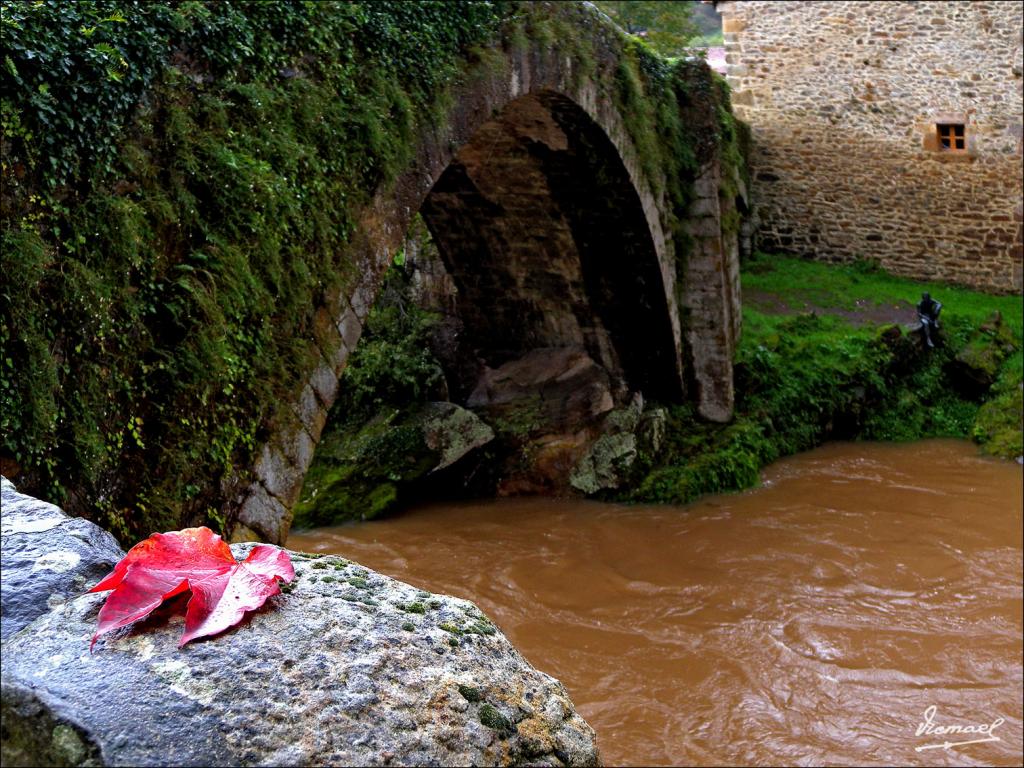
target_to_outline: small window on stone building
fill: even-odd
[[[961,123],[937,124],[940,147],[943,151],[959,151],[961,152],[966,150],[965,135],[965,125]]]

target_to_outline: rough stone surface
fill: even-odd
[[[358,427],[349,426],[338,431],[328,431],[304,483],[300,500],[295,509],[296,524],[303,527],[335,524],[351,520],[369,520],[387,511],[402,501],[400,490],[450,466],[493,439],[494,431],[472,412],[448,402],[432,402],[403,412],[385,411]]]
[[[743,0],[716,4],[723,17],[728,75],[736,114],[752,126],[752,193],[761,221],[759,239],[762,250],[798,254],[830,261],[876,258],[890,271],[912,277],[949,280],[1003,292],[1020,291],[1024,248],[1022,217],[1022,10],[1021,2],[969,1],[800,2],[793,0]],[[943,150],[937,134],[939,123],[965,124],[965,152]]]
[[[422,427],[425,445],[439,456],[437,465],[431,472],[446,468],[474,450],[490,442],[494,437],[494,431],[471,411],[447,402],[437,402],[427,404],[422,417]]]
[[[536,349],[518,359],[510,361],[496,369],[486,368],[468,402],[468,407],[477,408],[489,414],[506,415],[511,411],[524,411],[524,405],[530,405],[529,421],[522,428],[538,427],[550,432],[574,428],[611,410],[615,405],[607,371],[593,360],[582,348],[565,347]]]
[[[339,558],[292,554],[297,576],[294,586],[228,632],[178,649],[184,599],[158,610],[150,619],[101,640],[90,654],[89,642],[104,595],[77,595],[107,572],[111,556],[122,554],[99,529],[86,533],[87,521],[59,520],[53,508],[18,496],[4,483],[3,583],[5,631],[8,617],[8,538],[30,538],[40,557],[67,552],[74,530],[93,543],[73,566],[54,574],[64,581],[18,582],[18,590],[44,606],[52,593],[70,596],[3,641],[3,764],[134,765],[418,765],[597,764],[593,730],[576,714],[562,684],[532,668],[473,603],[418,590]],[[252,545],[233,545],[235,557],[243,558]]]
[[[590,445],[571,473],[570,484],[578,490],[590,494],[606,489],[613,489],[621,486],[638,455],[637,430],[640,424],[643,410],[643,399],[637,394],[628,406],[612,411],[606,416],[600,437]]]
[[[632,432],[601,436],[589,449],[574,469],[570,479],[571,486],[589,495],[601,490],[617,488],[622,484],[624,473],[631,467],[637,456],[637,444],[636,437]]]
[[[315,444],[306,427],[301,421],[296,420],[280,431],[273,440],[264,444],[254,469],[258,482],[251,486],[237,515],[237,521],[264,534],[271,543],[284,543],[291,519],[291,510],[301,491],[304,476],[313,459]],[[308,395],[305,399],[306,404],[321,413],[314,424],[318,438],[326,418],[326,413],[317,403],[311,387],[307,386]],[[275,523],[272,518],[280,511],[281,519]]]
[[[2,532],[2,621],[0,625],[0,636],[5,640],[51,608],[82,593],[87,582],[97,581],[108,573],[122,556],[121,549],[113,536],[85,520],[67,516],[56,506],[19,493],[11,482],[4,478],[0,481],[0,528]]]
[[[238,525],[232,535],[232,541],[250,541],[254,533],[260,540],[276,543],[286,542],[292,519],[292,511],[285,506],[260,483],[256,482],[250,486],[246,499],[238,513]]]
[[[657,455],[663,446],[667,430],[668,412],[663,408],[654,408],[644,412],[641,418],[637,433],[641,450],[645,451],[650,455]]]
[[[308,435],[319,435],[322,430],[327,418],[327,409],[318,401],[312,384],[306,384],[294,408],[296,414],[299,418]]]
[[[493,470],[495,486],[486,490],[504,496],[531,494],[562,495],[593,491],[605,486],[584,480],[581,485],[574,480],[581,471],[591,477],[589,463],[596,449],[603,457],[613,442],[617,447],[612,452],[629,451],[617,434],[632,431],[636,424],[627,429],[619,425],[621,415],[633,412],[643,398],[636,394],[631,405],[615,408],[616,399],[624,399],[629,395],[617,393],[606,369],[579,347],[537,349],[496,369],[485,368],[469,400],[469,406],[476,409],[498,434],[497,454],[501,456]],[[579,471],[581,462],[589,467]]]
[[[347,349],[354,350],[362,332],[362,325],[354,310],[349,309],[343,314],[338,326],[342,339]]]
[[[1013,334],[1003,320],[1000,312],[995,312],[979,328],[951,363],[949,373],[954,384],[966,395],[972,397],[981,397],[988,391],[996,380],[1002,361],[1016,350]]]
[[[720,217],[727,211],[735,212],[735,201],[720,199],[720,169],[716,163],[708,163],[694,183],[694,198],[685,227],[693,242],[686,264],[686,279],[683,286],[683,304],[691,318],[685,329],[688,382],[691,396],[701,416],[711,421],[726,422],[732,418],[734,396],[732,362],[740,328],[740,294],[738,244],[736,235],[723,236]]]
[[[334,402],[339,387],[338,377],[334,373],[331,365],[322,359],[310,379],[310,384],[324,408],[329,409]]]

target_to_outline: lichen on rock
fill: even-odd
[[[1003,361],[1017,349],[1011,330],[1007,327],[1000,313],[996,310],[976,331],[950,364],[950,372],[952,380],[964,394],[970,397],[979,397],[987,393],[997,379]]]
[[[638,393],[627,406],[612,411],[607,414],[603,423],[601,436],[592,443],[573,469],[570,478],[571,486],[589,495],[601,490],[618,488],[625,482],[628,473],[639,455],[637,433],[643,411],[643,399]]]

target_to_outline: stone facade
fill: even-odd
[[[1022,283],[1022,3],[1014,1],[830,2],[753,1],[717,2],[723,18],[728,73],[736,114],[751,125],[754,143],[751,161],[753,196],[760,217],[759,248],[835,261],[875,258],[894,274],[944,280],[1001,292],[1020,291]],[[963,151],[943,150],[937,133],[942,124],[963,124],[966,141]]]

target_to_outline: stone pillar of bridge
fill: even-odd
[[[740,330],[739,233],[723,228],[723,221],[735,218],[726,215],[736,210],[736,201],[722,196],[722,167],[717,152],[702,168],[694,184],[694,195],[684,227],[692,242],[681,287],[681,300],[687,320],[684,330],[690,400],[695,402],[699,415],[711,421],[726,422],[732,418],[734,402],[733,370],[732,363]]]

